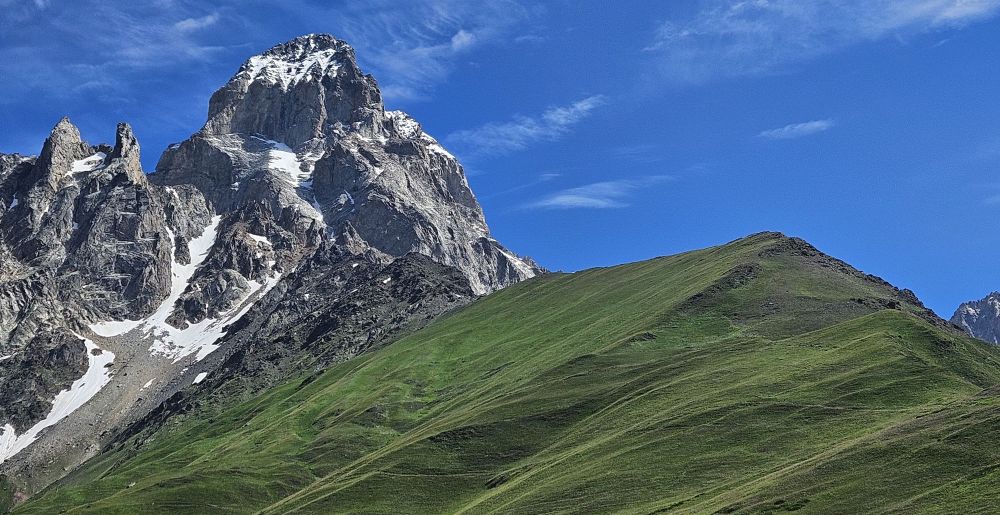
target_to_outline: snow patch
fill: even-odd
[[[13,209],[18,206],[19,202],[19,201],[16,195],[12,198],[12,200],[10,206],[8,207],[8,211]]]
[[[0,356],[0,362],[6,361],[12,357],[12,355],[3,355],[5,356]]]
[[[35,441],[43,430],[54,425],[75,411],[96,395],[111,379],[111,371],[109,365],[114,362],[115,355],[108,351],[102,350],[90,340],[76,335],[84,341],[87,350],[88,368],[82,377],[73,382],[69,388],[58,393],[52,401],[52,407],[46,418],[33,426],[21,435],[16,435],[14,427],[7,423],[0,433],[0,464],[15,455]]]
[[[221,216],[216,216],[200,236],[188,242],[192,262],[186,265],[178,263],[172,253],[172,281],[170,294],[153,315],[143,320],[101,322],[90,326],[91,330],[102,337],[114,337],[139,328],[154,341],[149,349],[152,355],[161,355],[177,362],[193,354],[199,362],[219,347],[215,343],[226,334],[225,327],[245,314],[253,305],[252,299],[256,296],[265,294],[281,279],[281,273],[266,279],[264,283],[248,280],[250,290],[233,310],[221,314],[220,318],[208,318],[181,329],[174,327],[166,321],[174,309],[174,305],[187,288],[196,270],[206,258],[216,239]],[[271,241],[264,239],[270,246]]]
[[[200,383],[207,377],[208,373],[206,372],[202,372],[198,374],[197,375],[191,384],[198,384]]]
[[[398,134],[402,137],[407,139],[417,137],[422,131],[419,123],[403,111],[395,110],[397,111],[386,111],[385,114],[387,118],[393,121]]]
[[[493,240],[497,244],[497,248],[501,254],[503,254],[515,269],[519,271],[525,278],[531,278],[536,276],[535,272],[520,258],[505,249],[497,242]]]
[[[171,252],[171,290],[167,298],[161,303],[156,312],[146,319],[117,321],[106,321],[90,325],[90,329],[96,334],[103,337],[113,337],[126,333],[143,325],[147,325],[151,330],[162,326],[173,327],[166,323],[166,319],[172,312],[175,304],[187,287],[194,273],[204,260],[215,241],[221,216],[216,215],[199,237],[192,239],[189,243],[189,248],[191,259],[189,264],[185,265],[178,263],[174,254],[174,245],[170,244]],[[174,241],[174,235],[168,226],[167,230],[171,243]]]
[[[273,171],[283,174],[288,181],[297,187],[302,183],[309,180],[311,174],[303,169],[302,164],[294,151],[286,145],[272,140],[266,140],[272,147],[268,152],[268,167]]]
[[[318,202],[314,193],[312,176],[316,161],[322,157],[323,149],[315,150],[300,157],[296,152],[283,143],[254,136],[255,138],[265,142],[272,147],[267,151],[268,169],[284,179],[295,188],[309,191],[297,191],[298,195],[311,207],[313,212],[309,213],[310,217],[316,220],[325,222],[322,212],[322,207]]]
[[[148,388],[153,384],[154,380],[155,379],[151,379],[145,383],[140,389],[141,390],[147,389]]]
[[[248,231],[247,235],[252,239],[259,243],[263,243],[268,245],[269,246],[271,245],[269,240],[267,237],[250,233]]]
[[[99,152],[81,160],[77,160],[72,163],[71,170],[73,173],[90,172],[101,168],[107,156],[104,152]]]
[[[335,75],[341,66],[335,49],[326,49],[319,51],[311,51],[307,49],[301,49],[300,54],[293,56],[261,55],[255,56],[248,60],[240,75],[249,78],[251,82],[259,80],[267,84],[277,85],[286,91],[292,86],[304,80],[308,80],[312,78],[311,72],[315,69],[319,72],[319,76]]]

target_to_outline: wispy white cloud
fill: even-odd
[[[557,191],[524,206],[529,209],[606,209],[627,207],[629,199],[634,193],[645,187],[671,180],[671,176],[661,175],[611,181],[598,182]]]
[[[698,13],[688,20],[669,20],[660,25],[653,40],[645,50],[657,57],[667,78],[677,81],[698,82],[722,76],[752,75],[780,71],[790,65],[862,42],[879,40],[891,36],[901,37],[959,27],[1000,14],[1000,0],[704,0]]]
[[[194,31],[206,28],[216,24],[220,18],[218,13],[212,13],[201,17],[191,18],[187,18],[174,24],[174,28],[179,31],[186,32]]]
[[[17,94],[36,95],[41,90],[55,99],[86,91],[89,96],[100,85],[105,87],[104,93],[119,96],[137,81],[150,81],[152,70],[164,70],[197,62],[208,62],[220,54],[226,47],[211,44],[212,35],[199,30],[219,23],[223,17],[217,12],[206,14],[199,4],[190,0],[172,0],[168,7],[161,4],[162,0],[138,0],[127,4],[114,5],[104,2],[88,2],[68,3],[60,8],[32,13],[22,12],[21,24],[14,26],[6,25],[9,20],[0,19],[0,30],[6,29],[18,42],[17,46],[5,48],[5,59],[20,63],[5,70],[9,86],[6,90],[8,101],[19,101]],[[102,29],[95,31],[90,24],[79,22],[84,18],[101,20]]]
[[[344,0],[336,3],[311,0],[286,0],[278,4],[257,0],[218,0],[209,8],[195,0],[136,0],[123,4],[89,0],[70,1],[56,9],[40,10],[51,0],[0,0],[0,30],[19,46],[5,51],[23,55],[22,65],[4,75],[28,91],[41,86],[56,95],[72,90],[72,85],[100,79],[103,74],[128,83],[128,73],[139,72],[148,78],[153,70],[168,70],[175,66],[212,62],[223,57],[231,59],[238,49],[245,57],[298,34],[282,32],[282,27],[298,26],[301,32],[329,32],[355,46],[361,65],[379,78],[383,95],[389,102],[428,99],[437,85],[446,80],[460,61],[474,59],[478,50],[497,44],[514,44],[515,35],[531,29],[529,21],[538,18],[541,7],[523,5],[521,0],[483,0],[475,3],[462,0]],[[69,65],[101,66],[100,74],[70,75]],[[103,29],[96,31],[80,19],[101,19]],[[273,23],[277,16],[284,24]]]
[[[596,109],[607,102],[603,96],[598,95],[585,98],[565,106],[551,107],[536,117],[516,116],[513,120],[506,122],[492,122],[477,128],[457,131],[447,136],[446,141],[455,146],[467,157],[502,155],[523,149],[534,143],[555,140],[565,135],[574,126],[589,116]]]
[[[826,131],[834,127],[835,123],[830,119],[823,119],[791,124],[779,128],[764,130],[758,134],[759,137],[769,139],[793,139],[807,136]]]
[[[336,13],[335,25],[342,36],[358,49],[360,58],[382,81],[383,96],[392,101],[422,100],[428,97],[436,85],[447,79],[457,63],[478,48],[511,40],[508,34],[520,23],[531,18],[536,9],[524,7],[518,0],[485,0],[478,2],[459,0],[416,0],[405,2],[390,0],[370,0],[320,8],[320,16]],[[315,3],[299,1],[311,11],[316,11]]]

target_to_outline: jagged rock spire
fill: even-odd
[[[56,181],[71,170],[73,162],[89,155],[91,151],[91,147],[82,141],[79,129],[72,123],[68,117],[63,117],[54,127],[43,145],[39,160],[37,169],[49,176],[51,180]]]
[[[117,160],[121,168],[129,177],[134,182],[144,185],[147,181],[146,177],[142,170],[140,148],[139,144],[130,125],[123,122],[117,125],[116,138],[115,145],[111,153],[108,157],[113,161]]]

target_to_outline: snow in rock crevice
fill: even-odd
[[[259,243],[263,243],[268,245],[269,247],[270,245],[270,240],[265,236],[255,234],[251,233],[248,232],[247,234],[250,238]]]
[[[296,194],[312,209],[307,214],[312,218],[325,223],[322,212],[322,207],[318,202],[313,191],[313,172],[317,160],[321,158],[323,154],[322,150],[310,152],[300,156],[292,149],[286,145],[277,141],[257,138],[267,143],[270,147],[267,152],[267,168],[276,176],[283,179],[297,190]]]
[[[335,75],[341,65],[335,49],[325,49],[287,58],[282,56],[265,54],[252,57],[246,64],[240,75],[248,78],[251,82],[260,81],[266,84],[277,85],[286,91],[292,86],[301,82],[313,78],[311,73],[315,68],[319,76]]]
[[[15,455],[36,440],[44,429],[54,425],[75,411],[96,395],[111,379],[111,371],[109,365],[113,363],[116,355],[106,350],[102,350],[90,340],[77,335],[85,343],[88,360],[88,368],[82,377],[73,382],[69,388],[58,393],[52,401],[52,407],[46,418],[34,425],[21,435],[17,435],[13,426],[7,423],[0,431],[0,464]]]
[[[249,290],[232,310],[223,313],[217,318],[207,318],[199,322],[189,324],[183,329],[175,327],[167,322],[177,301],[187,288],[196,270],[206,258],[216,239],[221,216],[216,216],[200,236],[191,240],[189,244],[191,262],[186,265],[178,263],[172,253],[172,278],[170,295],[149,318],[136,321],[118,321],[102,322],[89,326],[94,333],[104,337],[114,337],[138,329],[152,340],[149,353],[171,359],[176,363],[194,353],[196,362],[202,360],[218,348],[216,342],[226,334],[225,327],[243,316],[253,305],[255,298],[267,293],[281,278],[280,273],[269,277],[263,282],[248,280]],[[258,235],[270,246],[270,240]]]
[[[71,170],[73,173],[90,172],[101,168],[107,156],[102,152],[98,152],[88,157],[80,160],[77,160],[72,163]]]

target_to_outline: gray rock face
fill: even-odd
[[[38,158],[0,156],[0,200],[5,208],[0,214],[0,398],[0,427],[9,425],[19,434],[47,417],[55,394],[66,389],[87,370],[86,348],[78,335],[87,320],[146,316],[167,296],[171,286],[171,218],[185,232],[180,223],[188,209],[168,198],[163,190],[151,185],[141,170],[138,144],[128,124],[119,124],[115,146],[92,146],[82,141],[78,130],[65,118],[54,127]]]
[[[376,81],[358,69],[352,48],[328,35],[309,35],[278,46],[248,60],[228,84],[213,95],[207,124],[192,138],[164,152],[152,181],[165,185],[190,184],[200,188],[215,205],[238,210],[251,203],[259,203],[274,223],[305,247],[314,248],[320,239],[331,239],[357,253],[372,251],[391,259],[415,251],[464,271],[477,294],[486,293],[540,273],[540,268],[492,240],[481,209],[469,187],[460,163],[411,118],[400,111],[385,111]]]
[[[381,106],[381,96],[373,77],[362,73],[357,66],[353,49],[345,43],[327,35],[309,35],[284,43],[248,60],[228,84],[214,94],[210,101],[208,121],[201,132],[208,134],[257,134],[293,148],[312,139],[323,138],[335,127],[356,124],[369,129],[377,123],[378,110],[372,107]]]
[[[67,118],[56,125],[38,157],[0,154],[0,401],[0,431],[0,470],[27,494],[48,484],[95,452],[163,401],[220,367],[212,392],[252,392],[298,373],[297,366],[322,366],[357,355],[476,297],[541,273],[541,268],[493,240],[459,162],[405,113],[385,110],[376,80],[358,69],[352,47],[330,36],[312,35],[294,39],[249,59],[212,98],[204,128],[163,153],[153,175],[142,172],[138,141],[127,123],[118,126],[115,144],[91,146]],[[11,443],[48,416],[54,397],[88,372],[87,346],[111,351],[110,382],[53,427],[46,426],[27,449]]]
[[[971,301],[961,304],[952,317],[951,322],[960,327],[972,336],[989,343],[1000,344],[1000,292],[994,292],[983,299],[976,301]]]
[[[64,330],[38,336],[27,345],[23,353],[0,362],[0,376],[6,379],[4,388],[0,389],[0,417],[18,432],[22,433],[46,416],[51,407],[50,400],[60,391],[69,388],[73,381],[83,375],[87,368],[87,350],[83,341]]]

